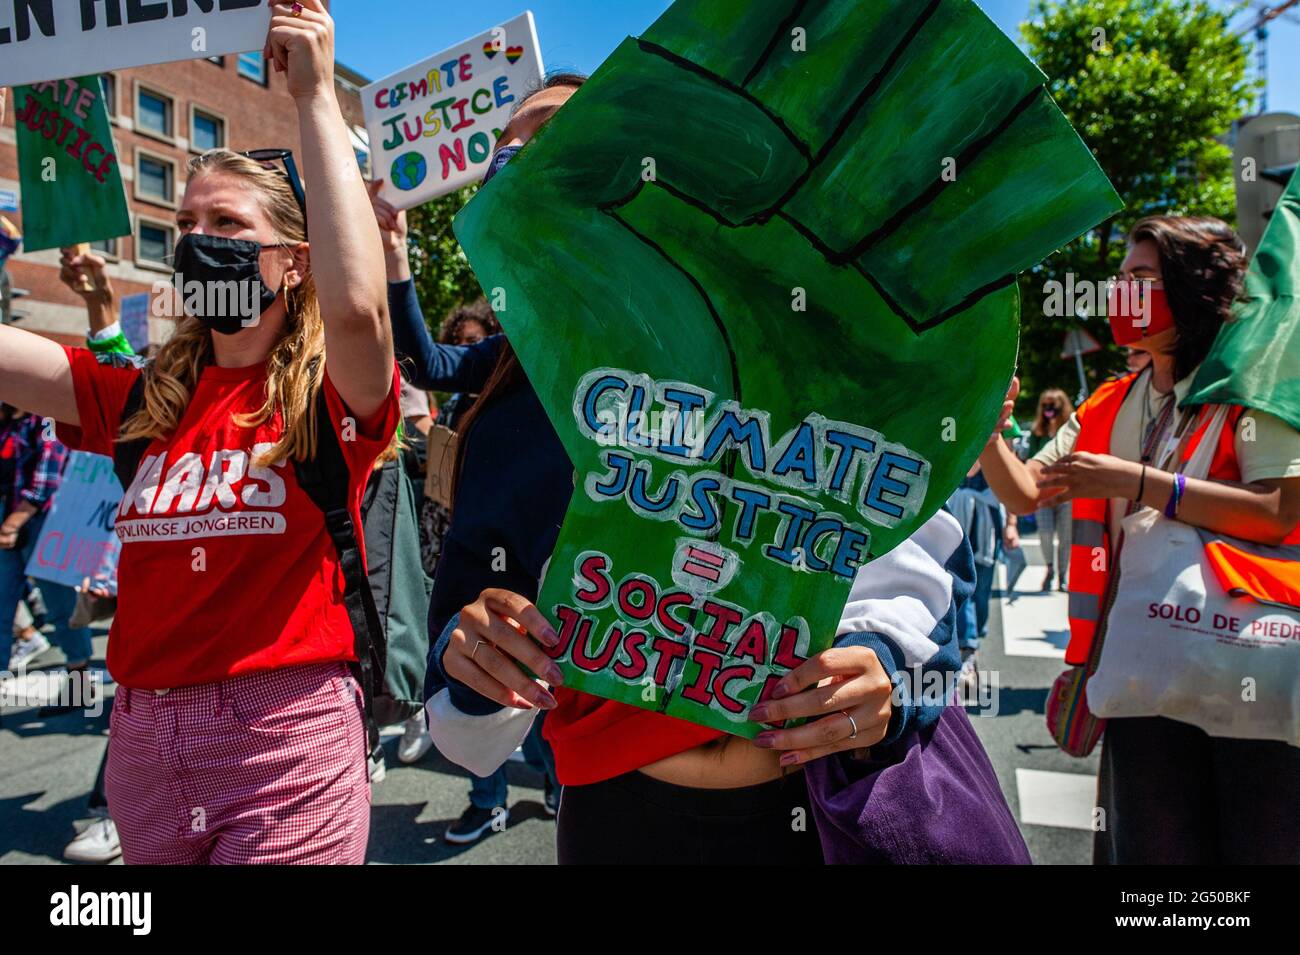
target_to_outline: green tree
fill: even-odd
[[[412,273],[426,320],[435,336],[447,313],[458,306],[478,298],[482,293],[473,271],[452,230],[452,219],[477,191],[478,186],[469,186],[408,211],[409,250]]]
[[[1046,283],[1073,273],[1075,281],[1101,281],[1116,274],[1125,253],[1124,236],[1137,220],[1148,215],[1207,215],[1236,221],[1230,149],[1220,141],[1235,120],[1252,112],[1257,85],[1247,79],[1247,45],[1229,31],[1229,20],[1240,8],[1220,12],[1203,0],[1038,0],[1020,31],[1028,51],[1049,79],[1050,92],[1091,149],[1126,203],[1126,209],[1022,276],[1021,414],[1030,413],[1042,389],[1061,386],[1072,395],[1078,390],[1075,364],[1060,357],[1065,334],[1080,321],[1072,315],[1048,316]],[[1103,351],[1085,358],[1090,390],[1108,375],[1123,369],[1123,356],[1111,340],[1105,318],[1093,317],[1081,325],[1103,344]]]

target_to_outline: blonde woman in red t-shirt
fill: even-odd
[[[381,247],[370,204],[334,93],[333,23],[319,0],[274,5],[265,56],[285,78],[298,110],[303,165],[312,193],[304,199],[286,151],[284,167],[221,150],[195,158],[177,219],[176,282],[185,313],[154,362],[143,370],[100,366],[86,349],[67,349],[11,327],[0,327],[0,399],[54,418],[70,445],[106,455],[124,438],[149,441],[116,519],[122,550],[119,601],[107,662],[119,685],[113,713],[106,789],[128,863],[363,862],[367,840],[369,794],[362,701],[349,669],[355,639],[343,602],[342,572],[322,514],[298,484],[293,462],[316,454],[317,403],[321,396],[349,467],[351,516],[358,529],[360,497],[375,460],[390,452],[400,415]],[[141,410],[123,421],[123,403],[143,375]]]

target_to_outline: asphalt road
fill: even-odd
[[[1056,750],[1043,724],[1043,711],[1048,688],[1060,670],[1063,595],[1024,594],[1010,605],[1001,597],[993,601],[989,636],[980,652],[981,667],[990,678],[996,673],[996,715],[971,715],[1037,863],[1087,864],[1091,856],[1088,812],[1096,760],[1074,760]],[[510,763],[510,826],[470,847],[451,847],[441,836],[467,805],[468,782],[463,771],[432,753],[415,766],[401,766],[396,757],[396,736],[387,736],[388,767],[386,778],[374,786],[369,859],[375,864],[417,864],[554,863],[554,823],[542,810],[540,777],[521,763]],[[0,863],[62,864],[62,849],[86,819],[85,804],[107,741],[108,713],[76,713],[43,721],[31,705],[0,708]],[[52,650],[34,668],[27,681],[39,691],[41,674],[56,672],[61,658]],[[1020,585],[1035,588],[1043,575],[1034,545],[1028,547],[1031,562]],[[94,643],[101,667],[107,637],[101,633]]]

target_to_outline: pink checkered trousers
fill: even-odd
[[[162,692],[119,687],[111,711],[106,785],[109,808],[120,835],[124,860],[127,864],[363,864],[368,840],[370,799],[362,693],[345,663],[331,663],[286,668]]]

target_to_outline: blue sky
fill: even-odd
[[[374,79],[395,71],[529,9],[535,13],[545,66],[549,69],[574,68],[590,73],[626,36],[640,34],[669,4],[669,0],[474,0],[468,3],[425,0],[333,0],[332,6],[338,25],[338,59]],[[1270,42],[1270,110],[1300,111],[1300,24],[1284,21],[1274,25]],[[1015,38],[1017,24],[1027,16],[1030,0],[982,0],[981,5],[1003,29]]]

